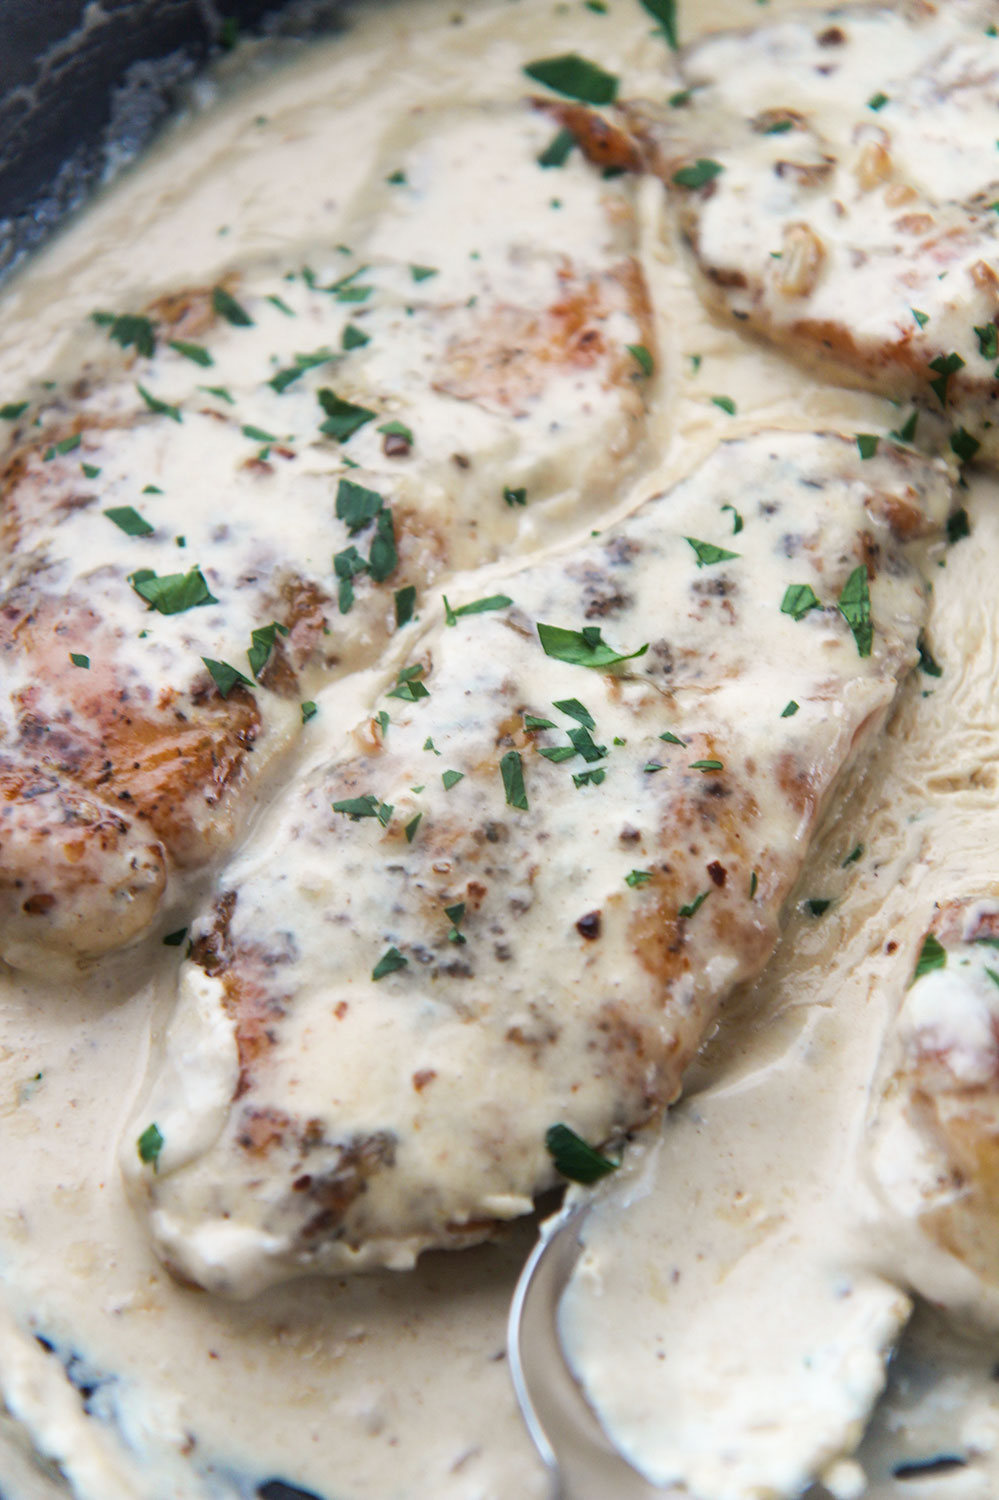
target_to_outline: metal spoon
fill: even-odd
[[[533,1443],[553,1474],[551,1500],[661,1500],[675,1491],[653,1487],[613,1448],[568,1367],[559,1336],[557,1318],[559,1303],[582,1248],[579,1235],[591,1205],[575,1205],[544,1223],[538,1243],[523,1270],[514,1293],[508,1325],[508,1355],[515,1392]]]

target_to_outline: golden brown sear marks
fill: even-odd
[[[667,1106],[729,989],[758,973],[777,939],[780,911],[844,769],[870,746],[912,661],[926,592],[912,559],[910,506],[920,507],[924,534],[946,513],[950,486],[943,470],[898,448],[861,461],[852,437],[769,432],[722,446],[692,477],[584,544],[489,584],[512,602],[429,628],[384,706],[387,725],[362,724],[353,749],[290,789],[258,855],[247,851],[223,901],[206,912],[182,984],[178,1024],[186,1037],[193,1006],[216,1046],[232,1047],[234,1081],[223,1127],[201,1153],[169,1148],[198,1130],[189,1105],[169,1092],[169,1062],[144,1109],[166,1140],[155,1174],[125,1158],[150,1207],[155,1242],[165,1261],[211,1290],[242,1295],[297,1272],[408,1264],[426,1246],[458,1246],[522,1211],[558,1178],[544,1145],[547,1127],[561,1120],[594,1145],[617,1138]],[[838,606],[848,579],[869,589],[871,637]],[[334,1183],[319,1215],[293,1184],[303,1174]],[[604,670],[588,670],[580,653],[603,646],[623,655]],[[599,627],[586,624],[594,593],[616,602]],[[544,651],[540,625],[568,631],[566,650]],[[787,592],[813,591],[816,602],[796,619]],[[738,502],[744,526],[734,537],[724,507]],[[315,1173],[302,1141],[314,1135]]]

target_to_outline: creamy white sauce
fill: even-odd
[[[822,919],[794,914],[779,956],[709,1046],[654,1158],[664,1189],[597,1223],[568,1333],[594,1399],[625,1446],[652,1473],[680,1464],[741,1496],[749,1485],[788,1485],[852,1447],[881,1379],[880,1353],[904,1315],[904,1299],[888,1284],[894,1264],[866,1232],[857,1151],[883,1034],[901,996],[934,899],[986,891],[994,882],[998,642],[989,605],[999,533],[991,484],[981,482],[969,498],[973,530],[938,570],[928,640],[945,676],[912,679],[879,761],[811,857],[800,893],[837,897]],[[16,1499],[244,1496],[276,1477],[340,1500],[541,1500],[548,1482],[516,1415],[502,1354],[507,1300],[534,1231],[525,1223],[494,1247],[424,1258],[410,1274],[295,1283],[237,1307],[179,1287],[161,1270],[125,1197],[116,1157],[173,1010],[178,953],[119,959],[82,982],[7,981],[0,1024],[0,1392],[0,1482]],[[288,71],[267,72],[170,136],[5,291],[1,400],[16,400],[34,379],[74,366],[95,336],[79,333],[94,307],[137,307],[166,286],[212,283],[235,265],[315,259],[316,244],[334,245],[405,107],[519,100],[525,60],[575,49],[623,75],[626,92],[658,98],[672,86],[666,49],[630,0],[610,0],[607,16],[576,6],[477,5],[451,26],[453,8],[422,2],[376,8],[351,37],[320,46]],[[683,257],[664,230],[658,185],[639,189],[641,250],[656,302],[659,365],[651,421],[655,461],[617,496],[621,512],[691,469],[722,438],[764,423],[880,432],[896,424],[896,409],[872,396],[833,389],[710,321],[699,302]],[[891,1464],[951,1451],[977,1455],[972,1468],[932,1479],[933,1493],[987,1498],[996,1490],[999,1405],[988,1382],[989,1362],[920,1315],[859,1462],[876,1497],[909,1495],[928,1487],[890,1478]],[[750,0],[703,2],[682,11],[684,35],[759,19]],[[389,673],[317,692],[323,716],[355,721]],[[711,1413],[722,1395],[730,1427],[746,1424],[727,1461],[714,1442]],[[464,248],[465,201],[442,205],[442,234]],[[226,1086],[225,1072],[184,1082],[210,1108]],[[214,483],[209,473],[190,494],[185,526],[207,512]],[[713,1121],[744,1135],[736,1161],[706,1133]],[[842,1464],[828,1478],[842,1496],[862,1492],[860,1472]],[[691,1403],[683,1435],[660,1419],[678,1393]],[[242,360],[234,339],[223,370],[208,383],[239,382]],[[168,473],[171,447],[160,445],[138,487]],[[825,1344],[802,1397],[794,1362]],[[790,1313],[782,1294],[791,1282],[797,1299],[777,1340],[765,1309]],[[537,545],[529,509],[508,544]],[[481,578],[454,586],[462,598],[490,591]],[[303,767],[321,756],[319,736],[305,737]],[[737,1379],[719,1388],[719,1346]],[[738,403],[734,418],[711,403],[718,394]],[[837,1317],[845,1285],[855,1319]],[[685,1278],[706,1296],[685,1301]],[[865,857],[841,869],[858,842]]]

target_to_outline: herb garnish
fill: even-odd
[[[953,544],[970,535],[970,527],[968,514],[966,508],[961,507],[948,518],[946,528],[949,543]]]
[[[222,697],[226,699],[234,688],[240,683],[252,689],[254,685],[251,679],[227,662],[201,657],[203,662],[213,679]]]
[[[698,568],[728,560],[739,558],[740,554],[691,537],[684,538],[695,552]]]
[[[617,96],[618,79],[593,63],[574,53],[533,61],[524,67],[527,76],[565,96],[595,105],[611,104]]]
[[[165,935],[162,940],[163,946],[178,947],[183,943],[188,931],[187,926]]]
[[[349,323],[344,327],[341,337],[341,346],[344,351],[348,351],[365,346],[370,342],[370,336],[355,324]]]
[[[582,631],[570,630],[538,622],[537,628],[540,641],[544,651],[549,656],[567,663],[600,669],[642,656],[648,649],[648,642],[631,653],[620,653],[603,641],[599,627],[584,627]]]
[[[397,628],[401,628],[412,620],[414,612],[416,597],[416,588],[412,585],[406,585],[395,592],[394,597]]]
[[[726,395],[716,395],[711,397],[711,403],[733,417],[737,412],[737,406],[735,401],[730,397]]]
[[[527,492],[526,488],[512,488],[504,485],[503,493],[503,497],[507,505],[511,508],[518,506],[526,506],[527,502]]]
[[[147,521],[131,506],[107,508],[103,513],[118,527],[126,534],[133,537],[152,535],[155,528]]]
[[[676,744],[686,748],[687,742],[676,735],[669,731],[664,731],[658,737],[661,741]]]
[[[889,96],[878,90],[867,102],[867,107],[875,112],[880,111],[889,101]]]
[[[924,674],[934,677],[939,677],[943,676],[943,670],[933,656],[924,637],[921,633],[916,643],[919,653],[918,667]]]
[[[82,442],[82,435],[77,433],[50,446],[43,454],[43,462],[50,461],[57,456],[63,456],[79,448]]]
[[[873,628],[869,590],[866,567],[862,564],[856,567],[848,578],[837,602],[838,608],[852,631],[860,657],[868,657],[872,652]]]
[[[876,455],[879,444],[879,437],[874,434],[856,434],[856,441],[861,460],[868,460]]]
[[[182,416],[178,406],[168,403],[153,395],[143,385],[137,384],[137,389],[147,407],[152,413],[166,416],[179,424],[182,420]]]
[[[318,708],[315,702],[311,700],[306,700],[300,704],[302,724],[307,724],[318,712]]]
[[[231,325],[239,327],[248,327],[253,326],[253,319],[236,299],[223,287],[218,285],[213,288],[212,295],[212,305],[214,312],[227,320]]]
[[[412,666],[400,669],[394,689],[389,692],[387,696],[413,702],[430,696],[429,689],[419,679],[426,669],[420,662]],[[436,749],[429,740],[425,743],[424,748]]]
[[[800,706],[796,701],[791,699],[781,713],[781,718],[788,718],[797,714],[799,710]]]
[[[556,726],[554,722],[548,719],[524,713],[524,724],[525,730],[533,730],[554,729]]]
[[[573,784],[577,789],[587,784],[600,785],[606,777],[606,768],[602,767],[595,768],[573,775]]]
[[[330,388],[319,388],[317,396],[327,418],[319,427],[322,433],[344,443],[363,426],[375,418],[378,413],[340,398]]]
[[[908,445],[913,443],[916,433],[919,415],[918,410],[914,410],[901,429],[890,431],[889,436],[898,442]]]
[[[203,367],[208,367],[214,364],[213,356],[204,346],[182,340],[171,340],[169,346],[184,357]]]
[[[159,576],[151,569],[141,569],[130,575],[128,581],[136,592],[155,610],[166,615],[181,613],[193,607],[214,604],[219,602],[211,593],[199,567],[195,566],[188,573]]]
[[[372,971],[371,978],[376,981],[407,966],[408,960],[396,947],[391,946],[377,963]]]
[[[827,911],[832,904],[832,900],[828,898],[808,898],[803,903],[804,909],[811,915],[815,917],[820,917]]]
[[[275,621],[268,625],[251,630],[251,645],[247,654],[252,673],[259,680],[260,673],[267,661],[279,635],[286,637],[290,634],[288,627]]]
[[[639,888],[652,880],[653,876],[652,872],[636,869],[629,872],[625,877],[625,881],[628,886],[632,888]]]
[[[418,812],[405,827],[404,831],[408,843],[412,843],[420,822],[423,816],[422,812]]]
[[[677,50],[679,45],[676,20],[677,6],[677,0],[639,0],[643,7],[658,23],[668,44],[673,50]]]
[[[545,1143],[557,1172],[570,1180],[589,1186],[617,1169],[618,1164],[606,1157],[589,1145],[574,1131],[563,1123],[556,1123],[546,1131]]]
[[[990,361],[999,358],[999,329],[994,322],[980,327],[975,325],[974,330],[978,340],[981,355]]]
[[[592,716],[582,703],[578,699],[573,698],[563,700],[553,701],[553,707],[575,720],[589,730],[595,729],[596,725]],[[539,721],[547,727],[553,727],[546,721]]]
[[[0,405],[0,419],[10,421],[16,420],[19,417],[26,411],[30,403],[26,401],[7,403]]]
[[[86,462],[81,462],[81,469],[85,477],[92,479],[98,477],[102,471],[100,466],[93,465]]]
[[[673,175],[672,180],[676,185],[690,189],[699,189],[708,184],[724,170],[721,164],[711,159],[699,158],[694,164],[678,169]]]
[[[947,956],[946,951],[933,933],[927,933],[924,937],[913,975],[913,982],[931,971],[944,968],[947,962]]]
[[[351,481],[340,479],[338,486],[335,504],[335,513],[338,519],[344,521],[348,528],[348,534],[354,535],[369,525],[383,507],[383,497],[371,489]]]
[[[235,405],[235,399],[227,388],[222,386],[215,386],[199,385],[198,388],[231,405]]]
[[[710,888],[700,893],[699,893],[691,903],[683,905],[679,908],[679,916],[683,918],[689,918],[696,914],[701,905],[705,902],[710,894]]]
[[[90,659],[87,654],[70,652],[70,659],[73,665],[77,667],[89,670],[90,666]]]
[[[644,376],[651,377],[655,368],[653,356],[646,346],[641,344],[629,344],[625,346],[627,350],[633,357],[639,366]]]
[[[449,790],[461,780],[464,779],[464,773],[450,768],[442,773],[442,781],[445,790]]]
[[[126,314],[118,315],[108,312],[98,311],[91,315],[93,323],[107,329],[108,336],[123,348],[134,347],[141,356],[150,357],[154,354],[156,345],[155,325],[149,318],[142,315]]]
[[[787,587],[780,607],[782,613],[789,614],[797,621],[803,619],[811,609],[822,607],[810,584],[792,584]]]
[[[276,393],[281,394],[308,370],[330,362],[341,357],[325,347],[310,353],[295,353],[293,365],[280,369],[267,383]],[[368,342],[366,336],[363,342]]]
[[[946,405],[950,378],[965,366],[965,361],[958,353],[954,352],[949,354],[937,356],[933,361],[929,362],[929,368],[937,373],[937,378],[929,382],[931,388],[937,395],[942,405]]]
[[[537,163],[544,168],[561,168],[576,145],[576,139],[572,131],[567,128],[563,128],[558,131],[549,144],[536,158]]]
[[[164,1138],[156,1124],[152,1123],[141,1133],[137,1140],[137,1151],[142,1162],[153,1166],[154,1171],[158,1170],[158,1159],[164,1144]]]
[[[355,575],[367,570],[368,564],[353,545],[333,556],[334,571],[339,581],[338,590],[338,605],[340,613],[344,615],[349,612],[356,600],[352,580]]]
[[[451,928],[448,934],[448,941],[455,944],[465,944],[468,940],[459,930],[465,915],[465,903],[461,902],[444,908],[445,914],[452,924]]]
[[[455,608],[451,607],[446,596],[442,596],[445,609],[445,619],[448,626],[455,626],[459,617],[479,614],[503,609],[512,604],[512,599],[506,595],[498,594],[477,600]]]
[[[376,430],[387,437],[394,437],[403,439],[408,445],[412,446],[414,442],[414,436],[412,430],[405,424],[397,420],[392,420],[379,426]]]
[[[526,811],[529,806],[524,784],[522,759],[519,752],[511,749],[500,760],[500,768],[505,794],[506,803],[512,807]]]
[[[950,447],[963,464],[972,461],[979,450],[981,445],[979,441],[962,426],[950,435]]]
[[[865,851],[865,847],[862,843],[858,843],[842,862],[840,867],[845,869],[851,864],[859,861],[862,857]]]
[[[716,759],[702,759],[689,764],[689,769],[697,769],[705,773],[717,771],[724,769],[723,762]]]
[[[743,530],[743,518],[734,505],[730,504],[724,504],[721,508],[722,512],[731,511],[733,518],[733,535],[738,534]]]

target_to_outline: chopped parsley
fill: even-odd
[[[317,704],[311,700],[306,700],[300,704],[302,724],[307,724],[318,712]]]
[[[529,806],[524,783],[522,758],[519,752],[511,750],[504,755],[499,763],[507,805],[527,812]]]
[[[137,1140],[137,1149],[140,1160],[146,1164],[152,1165],[154,1171],[158,1170],[158,1158],[165,1143],[164,1138],[156,1124],[152,1123],[141,1133]]]
[[[372,579],[376,582],[383,582],[393,573],[398,563],[398,555],[395,540],[393,512],[386,506],[377,515],[375,521],[375,531],[369,551],[368,570]]]
[[[412,585],[406,585],[394,593],[396,623],[397,628],[401,628],[412,620],[414,613],[416,597],[416,588]]]
[[[318,399],[326,415],[326,420],[319,426],[322,433],[344,443],[363,426],[374,419],[378,413],[340,398],[330,388],[320,388],[317,393]]]
[[[266,298],[266,300],[287,316],[297,316],[294,312],[282,298],[275,294],[269,294]]]
[[[653,876],[652,872],[636,869],[629,872],[625,877],[625,881],[628,886],[632,888],[640,888],[652,880]]]
[[[408,960],[396,947],[391,946],[376,964],[371,974],[372,980],[376,981],[381,979],[387,975],[402,969],[408,965]]]
[[[189,930],[185,927],[165,935],[162,940],[163,946],[177,947],[181,946]]]
[[[879,90],[869,98],[867,102],[867,107],[875,112],[880,111],[889,101],[889,96]]]
[[[849,576],[837,601],[837,607],[853,633],[859,656],[868,657],[872,652],[873,628],[869,590],[866,567],[862,564],[857,566]]]
[[[341,337],[341,346],[343,350],[348,352],[354,349],[363,347],[370,342],[370,336],[355,324],[349,323],[344,327]]]
[[[610,104],[615,100],[618,88],[618,78],[604,71],[601,67],[574,53],[534,61],[525,66],[524,71],[527,76],[565,96],[595,105]]]
[[[865,847],[862,843],[858,843],[842,862],[841,867],[845,869],[850,865],[859,861],[862,857],[865,851]]]
[[[602,767],[595,768],[573,775],[573,784],[577,789],[587,784],[600,785],[606,777],[606,769]]]
[[[269,443],[278,442],[277,436],[263,429],[252,424],[244,424],[241,429],[243,435],[256,442]]]
[[[525,713],[524,716],[524,722],[525,730],[534,730],[553,729],[557,726],[549,719],[540,717]]]
[[[150,357],[154,354],[156,345],[155,325],[147,316],[128,314],[117,315],[109,312],[98,311],[91,315],[93,322],[107,330],[108,337],[124,348],[134,347],[141,356]]]
[[[677,0],[639,0],[643,7],[658,23],[668,44],[673,50],[677,50],[679,45],[677,27]]]
[[[697,769],[704,773],[718,771],[724,769],[723,764],[720,760],[714,759],[702,759],[689,764],[689,769]]]
[[[13,421],[20,417],[27,409],[30,403],[26,401],[6,403],[0,405],[0,419],[8,421]]]
[[[952,544],[970,535],[970,527],[968,514],[965,508],[961,507],[952,514],[948,519],[946,526],[948,541]]]
[[[435,746],[432,738],[428,737],[421,748],[425,751],[429,751],[438,756],[442,754]]]
[[[195,566],[187,573],[158,576],[152,569],[141,569],[130,575],[128,580],[135,591],[155,610],[166,615],[178,614],[197,606],[214,604],[219,602],[211,593],[199,567]]]
[[[910,312],[920,328],[924,328],[929,320],[929,315],[922,311],[911,307]]]
[[[648,649],[648,643],[630,653],[619,652],[603,641],[599,627],[584,627],[582,631],[571,630],[538,622],[537,629],[542,648],[548,656],[571,664],[600,669],[642,656]]]
[[[803,903],[803,907],[811,916],[818,917],[822,916],[829,908],[832,904],[832,900],[828,898],[808,898]]]
[[[676,735],[669,731],[664,731],[657,737],[662,741],[685,747],[688,743]]]
[[[958,353],[953,352],[947,355],[940,355],[929,363],[929,368],[937,373],[937,378],[929,382],[931,388],[937,395],[942,405],[946,405],[950,378],[965,366],[965,361]]]
[[[418,283],[438,275],[440,271],[436,268],[423,265],[410,264],[409,268],[413,281]]]
[[[724,504],[721,508],[722,512],[731,511],[733,518],[733,535],[739,534],[743,529],[743,518],[734,505],[730,504]]]
[[[414,442],[414,436],[412,430],[405,424],[397,420],[392,420],[379,426],[377,431],[387,437],[401,438],[411,447]]]
[[[558,131],[549,144],[536,158],[538,164],[544,168],[562,168],[576,144],[576,139],[572,131],[567,128],[563,128]]]
[[[393,185],[405,185],[407,182],[407,177],[405,171],[401,169],[396,169],[385,178],[386,183]]]
[[[636,361],[644,376],[651,377],[654,372],[655,365],[653,356],[646,346],[642,344],[627,344],[626,348]]]
[[[692,918],[710,895],[710,887],[709,889],[699,893],[691,903],[683,905],[679,908],[679,915],[683,918]]]
[[[151,535],[156,529],[131,506],[107,508],[103,513],[120,529],[129,536],[134,537]]]
[[[213,679],[222,697],[226,698],[239,683],[253,689],[253,681],[229,663],[208,658],[202,657],[203,662]]]
[[[895,440],[906,445],[911,445],[915,438],[919,415],[918,410],[914,410],[901,429],[891,431],[889,435]]]
[[[449,790],[461,780],[464,779],[464,773],[450,768],[442,773],[442,781],[445,790]]]
[[[979,450],[981,445],[979,441],[962,426],[950,435],[950,446],[952,450],[962,463],[968,463],[972,461]]]
[[[212,306],[215,313],[222,317],[232,325],[238,327],[248,327],[253,326],[253,320],[244,307],[223,287],[218,285],[213,288],[212,295]]]
[[[214,365],[214,359],[210,352],[202,345],[182,340],[171,340],[169,346],[184,357],[202,367],[208,367]]]
[[[442,596],[445,609],[445,619],[448,626],[455,626],[459,617],[473,615],[499,610],[511,605],[513,601],[509,596],[499,594],[486,597],[455,608],[451,607],[446,596]]]
[[[50,461],[57,456],[63,456],[79,448],[82,442],[82,435],[78,433],[49,446],[43,454],[43,461]]]
[[[227,388],[222,386],[214,386],[200,385],[198,388],[231,405],[235,405],[235,399]]]
[[[421,662],[399,670],[395,687],[386,695],[407,701],[414,702],[430,696],[429,690],[420,679],[425,670]],[[432,742],[428,740],[423,747],[434,749]]]
[[[553,701],[553,707],[575,720],[589,730],[595,729],[596,725],[592,716],[582,703],[578,699],[573,698],[563,700]],[[552,727],[548,721],[538,721],[538,727]]]
[[[527,492],[526,488],[512,488],[504,485],[503,496],[505,502],[511,508],[518,506],[526,506],[527,502]]]
[[[90,659],[88,655],[80,653],[70,652],[70,659],[73,665],[79,668],[90,670]]]
[[[354,605],[355,597],[352,580],[354,576],[367,570],[368,564],[353,545],[334,555],[333,561],[335,573],[339,581],[338,590],[338,605],[340,613],[345,616]]]
[[[308,370],[330,362],[340,357],[325,347],[309,353],[295,353],[293,365],[278,370],[267,383],[276,393],[281,394]]]
[[[780,607],[782,613],[791,615],[793,619],[800,622],[810,610],[822,607],[810,584],[792,584],[787,587]]]
[[[179,424],[182,420],[182,416],[178,406],[167,402],[155,396],[139,383],[136,388],[149,410],[154,414],[166,416]]]
[[[698,568],[728,560],[739,558],[740,554],[691,537],[684,538],[695,552]]]
[[[423,815],[422,812],[418,812],[405,827],[404,831],[408,843],[412,843]]]
[[[879,437],[874,434],[857,434],[856,441],[861,460],[868,460],[876,455],[879,444]]]
[[[999,358],[999,329],[994,322],[981,326],[975,326],[974,331],[977,337],[981,355],[991,361]]]
[[[616,1170],[619,1164],[606,1157],[589,1145],[574,1131],[563,1123],[553,1124],[546,1132],[545,1143],[556,1170],[569,1180],[586,1185],[592,1184]]]
[[[705,158],[700,158],[693,164],[679,169],[673,173],[672,182],[677,185],[689,189],[700,189],[712,181],[724,170],[721,164],[711,159]]]
[[[751,872],[749,887],[749,898],[754,900],[758,887],[758,876],[755,870]]]
[[[445,914],[452,924],[451,928],[448,934],[448,941],[455,944],[465,944],[468,940],[459,930],[465,915],[465,903],[461,902],[444,908]]]
[[[931,971],[944,968],[947,962],[946,951],[933,933],[927,933],[924,937],[917,960],[913,976],[913,982]]]
[[[782,719],[792,717],[798,713],[800,706],[796,701],[792,699],[788,703],[783,710],[781,714]]]
[[[725,412],[729,415],[735,415],[737,411],[737,407],[736,403],[732,398],[725,395],[716,395],[711,397],[711,402],[717,407]]]
[[[259,680],[260,673],[267,661],[279,635],[287,637],[289,633],[288,627],[275,621],[268,625],[251,630],[251,645],[247,654],[252,673]]]
[[[84,462],[81,462],[81,468],[84,476],[91,479],[98,477],[101,473],[101,467]]]

